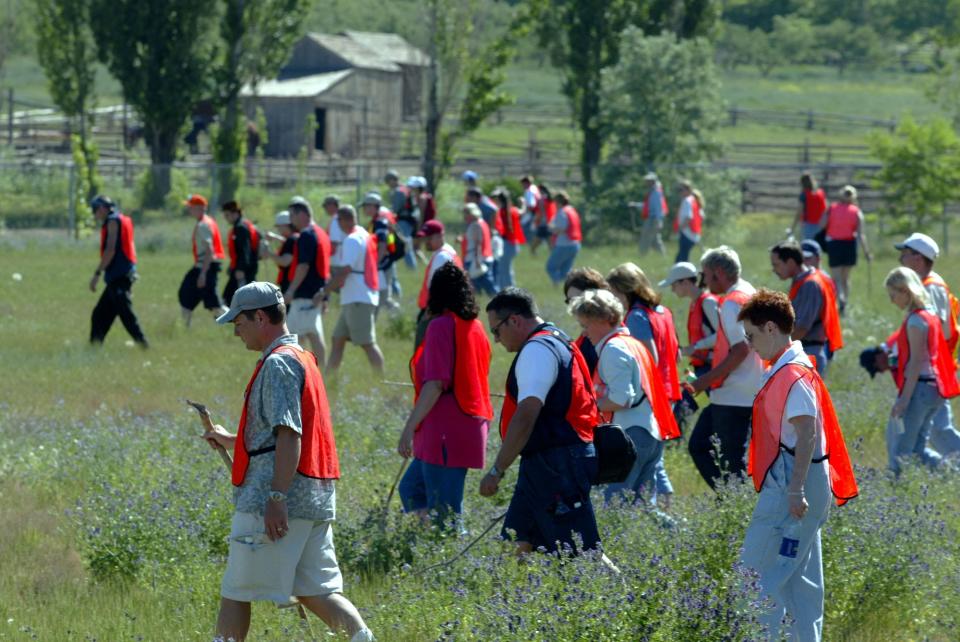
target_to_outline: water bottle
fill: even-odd
[[[779,553],[780,558],[796,559],[799,551],[799,535],[801,522],[791,517],[788,525],[784,527]]]

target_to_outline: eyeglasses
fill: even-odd
[[[497,339],[499,339],[501,327],[510,319],[512,315],[509,315],[503,319],[495,326],[491,330],[493,336]]]

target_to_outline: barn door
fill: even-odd
[[[326,108],[315,108],[315,113],[316,125],[314,147],[315,150],[325,151],[326,129]]]

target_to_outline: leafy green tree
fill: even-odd
[[[223,15],[220,22],[220,45],[217,57],[218,63],[213,75],[215,102],[221,113],[221,120],[212,141],[214,161],[218,164],[217,197],[220,201],[232,200],[243,179],[243,159],[246,147],[246,120],[241,114],[240,93],[245,84],[255,85],[265,78],[274,76],[288,56],[295,40],[301,36],[301,26],[310,4],[309,0],[225,0]]]
[[[150,148],[152,189],[147,191],[147,206],[160,207],[171,186],[170,164],[175,161],[181,129],[206,88],[212,54],[209,33],[217,3],[193,0],[91,0],[91,24],[98,47],[98,56],[121,85],[125,99],[139,114],[144,121],[146,143]]]
[[[34,43],[34,34],[29,16],[30,12],[26,6],[30,0],[8,0],[0,5],[0,76],[1,78],[5,64],[10,57],[19,54],[26,55],[33,51]]]
[[[874,29],[868,25],[857,25],[841,19],[816,28],[817,47],[823,54],[825,62],[836,67],[839,74],[843,74],[850,65],[869,67],[879,66],[885,55],[885,47],[880,37]]]
[[[40,45],[37,49],[38,60],[44,71],[51,97],[61,112],[76,123],[77,134],[71,141],[81,178],[78,200],[85,203],[98,192],[101,184],[96,167],[98,155],[95,144],[90,140],[91,111],[95,100],[96,48],[89,25],[89,0],[35,0],[35,29]]]
[[[549,0],[548,10],[541,22],[539,32],[541,43],[550,51],[553,62],[564,74],[563,90],[570,102],[575,120],[582,134],[581,172],[588,191],[593,184],[593,169],[600,162],[604,143],[604,128],[601,119],[602,104],[600,96],[602,74],[604,70],[617,64],[621,53],[621,35],[628,26],[637,26],[650,35],[668,31],[682,38],[710,35],[719,12],[718,3],[706,0]],[[660,91],[655,84],[648,84],[648,91]]]
[[[920,229],[931,220],[940,220],[946,205],[960,198],[960,139],[946,120],[938,119],[925,124],[918,124],[908,117],[902,120],[894,134],[874,134],[871,138],[871,151],[881,160],[882,168],[873,179],[876,187],[883,192],[888,216],[896,223],[910,222],[912,229]]]

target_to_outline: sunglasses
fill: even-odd
[[[509,315],[503,319],[495,326],[491,330],[493,336],[497,339],[499,339],[501,327],[510,319],[512,315]]]

